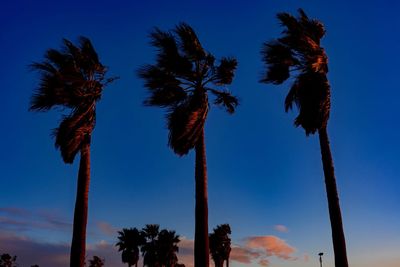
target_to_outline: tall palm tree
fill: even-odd
[[[229,267],[229,258],[231,250],[231,240],[229,236],[231,234],[231,230],[229,224],[222,224],[213,229],[213,233],[209,234],[210,246],[210,251],[211,255],[216,267],[223,267],[224,260],[226,262],[226,266]]]
[[[178,253],[179,249],[177,244],[180,242],[179,236],[178,234],[177,236],[175,231],[169,231],[165,229],[161,231],[160,232],[158,236],[157,246],[158,256],[159,262],[161,267],[175,267],[178,262],[178,259],[176,254]]]
[[[224,107],[229,113],[233,113],[239,101],[227,91],[216,88],[228,85],[232,82],[237,63],[235,58],[222,58],[218,65],[213,55],[206,51],[202,46],[193,29],[185,23],[178,24],[174,31],[162,31],[156,27],[151,34],[151,43],[157,50],[156,64],[143,66],[139,71],[139,76],[145,80],[145,86],[149,91],[150,95],[145,102],[146,105],[166,108],[169,133],[169,146],[180,156],[186,155],[191,149],[195,149],[196,155],[195,180],[196,201],[195,214],[195,267],[208,267],[209,265],[207,176],[205,143],[204,138],[204,127],[209,107],[209,93],[215,96],[214,103]]]
[[[123,230],[118,232],[119,236],[118,237],[119,242],[115,245],[119,247],[119,251],[122,251],[122,255],[121,255],[123,263],[127,263],[129,267],[135,265],[136,267],[139,260],[139,249],[144,243],[144,239],[140,231],[136,228],[129,228],[131,229],[124,228]]]
[[[47,111],[54,107],[60,107],[69,109],[70,113],[63,116],[62,122],[54,132],[56,148],[60,149],[64,163],[72,164],[76,155],[80,153],[80,162],[77,186],[77,191],[74,215],[73,232],[70,260],[70,267],[84,267],[85,251],[89,185],[90,179],[90,150],[91,136],[95,125],[96,111],[96,104],[100,99],[103,88],[115,78],[105,79],[107,69],[100,62],[97,54],[89,39],[81,36],[77,45],[64,38],[61,50],[48,49],[42,62],[31,64],[32,69],[38,71],[41,77],[37,91],[33,96],[31,101],[30,110],[37,111]]]
[[[159,225],[155,224],[148,224],[142,229],[141,233],[144,239],[144,242],[142,247],[141,248],[143,259],[143,264],[144,266],[153,267],[157,266],[159,261],[158,256],[158,237],[160,232],[159,229]]]
[[[267,65],[267,71],[261,82],[267,83],[280,84],[287,80],[292,75],[294,81],[285,100],[285,111],[291,110],[294,104],[299,108],[299,114],[295,120],[295,125],[303,128],[307,136],[318,132],[321,150],[331,225],[336,267],[348,267],[345,239],[333,163],[327,131],[327,127],[330,111],[330,87],[327,77],[328,68],[327,64],[328,60],[325,51],[320,45],[320,41],[325,33],[324,25],[319,21],[314,19],[309,19],[303,10],[299,9],[300,16],[296,18],[287,13],[281,13],[277,16],[284,29],[282,37],[264,44],[262,52],[263,60]]]

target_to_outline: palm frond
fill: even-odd
[[[299,92],[298,94],[299,86],[297,82],[294,82],[285,99],[284,107],[285,105],[285,112],[287,112],[292,109],[293,109],[293,104],[297,104],[296,105],[300,110],[300,103],[298,98]]]
[[[305,73],[300,75],[297,80],[298,86],[296,99],[298,99],[299,114],[295,120],[295,125],[300,126],[305,129],[306,135],[313,134],[320,128],[325,127],[329,118],[330,108],[330,87],[326,75],[319,73],[310,72],[312,73]]]
[[[95,121],[95,111],[90,111],[83,112],[75,111],[72,115],[64,117],[64,118],[59,126],[54,132],[54,136],[56,137],[55,143],[55,147],[60,149],[62,157],[65,163],[72,163],[76,155],[80,150],[82,146],[85,142],[90,143],[90,139],[91,133],[94,127]]]
[[[235,71],[237,67],[237,60],[234,58],[229,58],[223,57],[221,60],[220,65],[216,67],[215,74],[215,78],[214,83],[218,85],[226,85],[231,84],[234,76]]]
[[[195,32],[194,31],[188,24],[184,23],[180,23],[180,24],[176,26],[175,31],[178,35],[180,38],[180,45],[182,50],[185,54],[185,56],[191,60],[200,60],[206,57],[206,53],[201,44]]]
[[[157,66],[158,66],[165,71],[173,73],[184,78],[189,78],[192,74],[192,64],[189,59],[179,53],[179,48],[175,37],[172,33],[168,32],[161,31],[159,28],[155,28],[150,34],[151,41],[151,45],[157,48]]]
[[[267,65],[267,70],[260,81],[260,82],[267,83],[280,84],[289,78],[290,74],[290,67],[298,64],[299,62],[294,56],[290,48],[278,42],[273,42],[269,43],[264,43],[261,51],[262,59]]]
[[[208,112],[208,103],[207,96],[205,95],[194,94],[184,103],[171,110],[167,117],[168,121],[169,137],[169,146],[173,149],[175,153],[181,156],[186,155],[190,149],[194,148],[202,132]]]
[[[239,102],[238,98],[234,96],[228,91],[220,91],[213,89],[209,89],[216,97],[215,101],[214,99],[214,104],[224,107],[228,113],[232,114],[234,113],[236,108],[239,104]]]

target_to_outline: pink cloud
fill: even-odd
[[[99,228],[102,233],[111,236],[117,236],[117,232],[119,231],[110,224],[106,222],[101,221],[96,223],[97,227]]]
[[[276,231],[284,233],[287,233],[289,230],[286,226],[282,225],[275,225],[274,228]]]
[[[250,248],[256,249],[260,249],[264,250],[267,256],[275,256],[282,259],[288,260],[292,260],[296,259],[291,255],[297,250],[289,245],[283,240],[275,236],[256,236],[247,238],[246,246]]]
[[[231,260],[247,264],[251,263],[251,261],[260,257],[262,255],[258,252],[253,251],[250,249],[245,247],[241,247],[237,246],[238,247],[233,247],[231,251],[230,258]]]

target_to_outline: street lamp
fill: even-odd
[[[322,267],[322,259],[323,253],[321,252],[317,255],[319,255],[320,267]]]

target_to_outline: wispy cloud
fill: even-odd
[[[232,249],[230,256],[231,260],[246,264],[248,264],[252,262],[253,260],[257,259],[262,256],[261,255],[259,252],[256,252],[249,248],[245,247],[234,246]]]
[[[274,228],[275,230],[282,233],[286,233],[290,231],[289,230],[285,225],[283,225],[277,224],[279,225],[275,225]]]
[[[17,255],[17,261],[20,266],[30,266],[37,264],[42,267],[52,267],[56,266],[61,267],[65,267],[69,266],[69,258],[70,248],[69,244],[63,243],[43,243],[27,237],[8,232],[0,232],[0,250],[3,253],[8,253],[12,255]],[[106,260],[106,266],[120,267],[124,266],[121,262],[120,256],[115,246],[104,241],[94,244],[89,244],[87,247],[88,260],[94,255],[96,255]]]
[[[9,230],[21,232],[22,231],[27,231],[37,229],[61,230],[65,231],[69,231],[72,227],[71,223],[67,222],[64,217],[59,216],[55,211],[44,210],[34,211],[30,211],[25,209],[13,207],[0,207],[0,230],[6,231]]]
[[[114,227],[110,224],[106,222],[102,221],[100,221],[96,223],[97,226],[101,232],[102,233],[106,235],[116,237],[117,235],[118,229]]]

